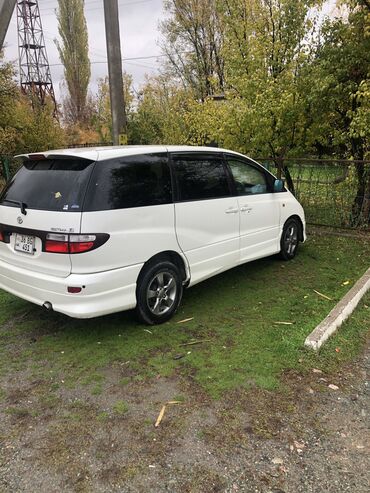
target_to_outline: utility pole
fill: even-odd
[[[108,66],[110,96],[113,136],[113,141],[114,145],[127,143],[126,130],[127,123],[125,111],[123,87],[122,62],[120,40],[118,3],[117,0],[104,0],[104,9]]]
[[[16,0],[0,0],[0,51],[2,50],[5,38],[8,28],[15,6]]]

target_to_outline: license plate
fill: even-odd
[[[35,237],[33,236],[24,235],[20,234],[16,234],[15,243],[14,249],[17,251],[33,255],[34,253]]]

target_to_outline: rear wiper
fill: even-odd
[[[14,204],[19,206],[23,215],[27,215],[27,210],[26,212],[27,204],[21,201],[13,200],[5,198],[4,197],[3,201]]]

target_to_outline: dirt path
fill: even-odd
[[[50,382],[30,380],[26,374],[16,374],[0,383],[5,393],[0,406],[0,492],[137,492],[206,493],[211,492],[316,493],[367,492],[370,480],[369,471],[369,389],[366,379],[370,365],[370,347],[356,363],[347,366],[340,374],[330,376],[313,371],[305,377],[290,372],[284,376],[285,392],[267,392],[256,389],[228,394],[218,401],[211,401],[188,376],[186,380],[179,375],[175,378],[129,383],[123,387],[117,382],[125,376],[125,367],[120,365],[107,370],[104,391],[96,396],[87,388],[51,391]],[[155,428],[154,423],[163,403],[179,395],[182,403],[169,406],[159,427]],[[329,389],[330,384],[337,385],[337,390]]]

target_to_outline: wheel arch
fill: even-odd
[[[293,214],[287,218],[283,225],[282,231],[283,231],[286,224],[289,220],[293,219],[297,221],[299,225],[299,241],[303,242],[304,240],[304,227],[303,222],[300,216],[296,214]]]
[[[185,285],[190,281],[190,274],[188,265],[186,259],[177,252],[172,250],[167,250],[156,254],[146,261],[142,267],[140,271],[138,276],[137,285],[147,268],[158,263],[162,261],[170,261],[177,266],[180,272],[182,280]]]

